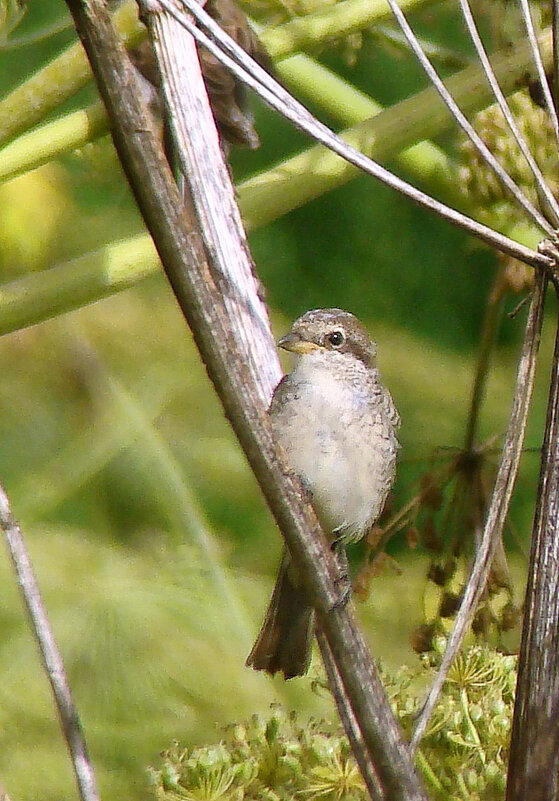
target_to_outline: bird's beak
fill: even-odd
[[[297,334],[290,332],[278,341],[278,346],[288,351],[298,354],[306,354],[320,347],[311,341],[301,339]]]

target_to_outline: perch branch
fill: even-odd
[[[116,148],[180,305],[190,325],[198,347],[227,414],[295,559],[306,577],[309,594],[319,614],[321,624],[338,665],[338,669],[369,752],[375,755],[375,766],[387,798],[402,801],[425,799],[403,740],[362,637],[357,629],[351,605],[341,610],[334,606],[338,595],[336,565],[311,507],[303,502],[304,491],[274,447],[259,373],[255,368],[254,337],[259,337],[271,363],[278,361],[266,320],[246,312],[249,307],[254,308],[254,282],[239,296],[235,277],[211,261],[216,249],[204,247],[198,226],[203,215],[194,208],[188,191],[181,198],[140,97],[137,77],[112,26],[106,5],[102,0],[67,0],[85,47],[111,120]],[[224,293],[241,309],[233,318],[231,306],[224,303]],[[239,319],[251,327],[248,337],[239,330]],[[190,123],[195,126],[197,115],[190,116]]]

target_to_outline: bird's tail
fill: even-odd
[[[314,610],[308,603],[303,587],[297,585],[292,575],[294,571],[290,564],[290,556],[284,553],[279,573],[270,603],[258,637],[246,661],[246,665],[258,670],[264,670],[272,675],[279,671],[283,672],[285,679],[306,674],[311,656],[311,648],[314,631]]]

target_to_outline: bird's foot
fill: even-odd
[[[337,599],[330,608],[330,611],[336,611],[345,608],[351,598],[352,592],[352,587],[349,575],[350,574],[344,573],[337,578],[335,584],[340,591]]]
[[[294,471],[289,470],[288,475],[292,478],[298,480],[301,486],[302,490],[301,494],[302,500],[306,503],[312,504],[313,500],[313,493],[310,485],[308,481],[302,476],[298,473]]]
[[[343,548],[344,544],[344,539],[343,534],[338,530],[333,531],[334,537],[330,544],[330,548],[333,553],[338,556],[340,552],[344,552]]]
[[[349,576],[349,565],[344,542],[343,535],[339,535],[335,530],[334,534],[336,535],[332,541],[330,546],[331,550],[335,557],[339,568],[346,578]]]
[[[349,570],[349,564],[344,545],[343,533],[338,530],[333,532],[334,536],[330,546],[336,560],[340,573],[336,580],[336,584],[340,589],[340,594],[338,599],[331,608],[332,610],[341,609],[347,605],[352,593],[352,588]]]

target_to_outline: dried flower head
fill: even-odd
[[[511,227],[524,221],[524,212],[515,205],[491,169],[486,165],[469,139],[464,139],[459,146],[460,162],[458,170],[458,185],[469,203],[475,206],[481,216],[493,223],[498,219],[498,227]],[[508,101],[518,126],[545,178],[553,194],[557,196],[559,189],[559,158],[552,124],[547,113],[532,100],[526,89],[514,94]],[[531,170],[510,131],[499,106],[495,104],[477,114],[473,122],[474,127],[484,142],[525,195],[537,206],[538,198]]]

